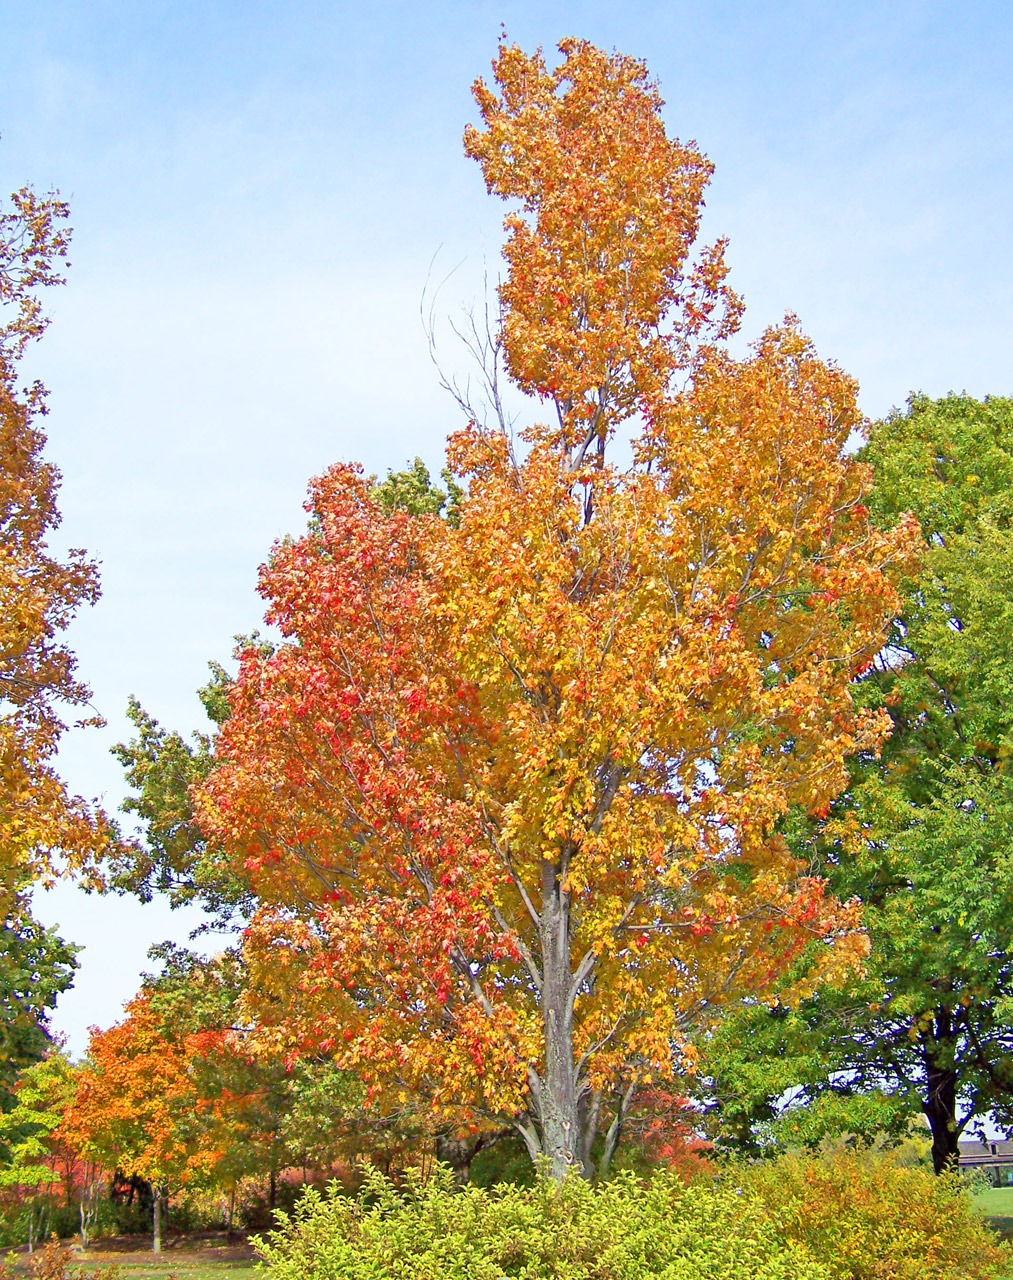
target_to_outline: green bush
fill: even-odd
[[[470,1186],[456,1192],[445,1170],[422,1185],[413,1177],[399,1190],[378,1172],[370,1173],[357,1197],[347,1199],[334,1186],[325,1196],[311,1187],[290,1215],[280,1215],[280,1227],[257,1242],[273,1280],[501,1280],[501,1276],[529,1280],[779,1280],[829,1280],[831,1273],[800,1243],[782,1240],[759,1199],[732,1187],[685,1186],[678,1174],[662,1170],[645,1183],[626,1173],[596,1188],[575,1177],[558,1188],[544,1182],[528,1188],[507,1184],[488,1189]]]

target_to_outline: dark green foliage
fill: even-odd
[[[51,1042],[46,1024],[48,1014],[55,1006],[58,995],[72,985],[78,948],[60,938],[53,928],[46,928],[34,919],[23,903],[18,903],[14,911],[0,923],[0,987],[3,997],[0,1007],[0,1107],[6,1110],[10,1102],[10,1090],[22,1068],[43,1058]]]
[[[207,776],[212,764],[212,736],[195,731],[189,743],[177,732],[164,729],[131,697],[127,713],[137,730],[136,738],[112,748],[134,793],[122,804],[123,811],[135,815],[141,823],[143,844],[131,846],[120,855],[111,868],[110,883],[118,891],[133,894],[148,902],[156,892],[166,894],[173,906],[197,902],[214,917],[211,928],[221,929],[249,917],[253,900],[245,884],[229,872],[207,843],[195,820],[190,794],[191,785]],[[210,720],[218,726],[229,715],[228,690],[232,679],[219,663],[210,663],[212,678],[198,693]],[[257,642],[257,637],[237,637],[237,649]]]
[[[161,964],[160,974],[142,974],[143,989],[148,992],[152,1007],[161,1017],[167,1034],[179,1039],[197,1031],[228,1028],[235,1020],[235,1009],[245,981],[245,968],[238,948],[228,949],[209,959],[172,942],[166,942],[149,948],[148,958]]]
[[[469,1181],[477,1186],[488,1187],[507,1182],[517,1185],[533,1185],[537,1177],[537,1173],[521,1138],[515,1134],[507,1134],[487,1143],[479,1150],[471,1161]]]

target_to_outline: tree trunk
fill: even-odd
[[[162,1249],[162,1200],[160,1188],[154,1188],[153,1201],[153,1243],[152,1248],[154,1253],[160,1253]]]
[[[269,1207],[272,1211],[276,1208],[277,1188],[277,1172],[276,1168],[272,1166],[269,1179]]]
[[[573,1040],[573,976],[570,965],[569,914],[569,893],[562,889],[556,866],[546,860],[542,866],[541,950],[542,954],[542,1005],[545,1053],[545,1073],[538,1102],[542,1149],[549,1175],[560,1182],[575,1168],[588,1178],[592,1172],[580,1158],[581,1142]]]
[[[612,1161],[622,1136],[624,1121],[637,1092],[637,1079],[635,1077],[616,1099],[616,1107],[614,1116],[605,1136],[604,1148],[598,1167],[598,1177],[603,1181],[608,1179]]]
[[[926,1052],[927,1095],[923,1102],[923,1109],[928,1121],[932,1137],[932,1156],[934,1171],[937,1175],[949,1168],[955,1168],[959,1157],[959,1133],[956,1118],[957,1073],[953,1065],[939,1066],[939,1059],[952,1063],[952,1054],[935,1054],[930,1046]]]
[[[435,1152],[437,1161],[450,1167],[453,1171],[455,1184],[463,1187],[470,1181],[470,1166],[475,1157],[490,1141],[490,1135],[484,1134],[477,1137],[458,1137],[446,1134],[437,1134],[435,1142]],[[502,1134],[492,1135],[492,1141]]]

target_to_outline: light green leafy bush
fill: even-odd
[[[524,1189],[510,1184],[488,1189],[470,1187],[454,1192],[449,1174],[441,1173],[423,1185],[411,1179],[399,1190],[377,1172],[370,1173],[357,1198],[309,1190],[291,1215],[282,1215],[279,1228],[257,1243],[273,1280],[606,1280],[828,1280],[831,1273],[798,1242],[782,1240],[759,1198],[733,1187],[685,1186],[678,1174],[661,1170],[645,1184],[626,1173],[596,1188],[575,1177],[558,1188],[546,1182]]]

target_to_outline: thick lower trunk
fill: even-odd
[[[583,1160],[573,1037],[573,975],[570,964],[569,915],[569,894],[562,888],[555,866],[546,862],[543,866],[541,937],[542,965],[542,1008],[544,1033],[545,1063],[538,1104],[542,1153],[547,1163],[547,1172],[555,1181],[561,1181],[575,1168],[585,1176],[592,1175]]]
[[[546,1021],[546,1070],[542,1093],[541,1122],[543,1152],[548,1161],[548,1171],[553,1179],[561,1181],[574,1167],[586,1175],[590,1173],[579,1158],[581,1146],[572,1047],[572,1024],[558,1015],[558,1009],[549,1009]]]
[[[934,1170],[937,1175],[950,1168],[956,1168],[959,1155],[959,1132],[956,1116],[957,1073],[953,1066],[940,1066],[931,1053],[926,1058],[927,1093],[923,1103],[923,1110],[929,1124],[932,1137],[932,1157]]]

